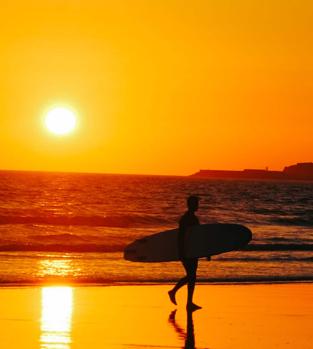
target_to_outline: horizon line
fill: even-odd
[[[280,170],[271,170],[267,167],[263,168],[248,168],[250,167],[239,169],[222,169],[218,170],[214,169],[215,170],[209,169],[201,169],[201,168],[190,174],[182,175],[184,174],[164,174],[142,173],[128,173],[106,172],[91,171],[59,170],[42,170],[36,169],[32,170],[26,169],[0,169],[0,172],[16,172],[39,173],[44,173],[77,174],[83,174],[106,175],[114,175],[137,176],[152,176],[175,177],[187,177],[191,176],[196,173],[203,170],[208,171],[231,171],[238,172],[246,170],[262,170],[272,172],[270,171],[275,171],[280,172],[284,170],[284,168],[290,166],[302,163],[313,163],[309,161],[299,162],[291,165],[286,165]]]
[[[74,171],[68,170],[70,171],[62,170],[30,170],[26,169],[22,170],[16,169],[0,169],[0,172],[19,172],[36,173],[40,173],[71,174],[80,174],[84,175],[84,174],[105,175],[119,175],[124,176],[122,175],[129,176],[154,176],[173,177],[189,177],[190,175],[161,174],[141,173],[122,173],[102,172]]]

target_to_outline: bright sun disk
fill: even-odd
[[[67,108],[59,107],[49,110],[45,117],[45,124],[48,130],[53,133],[59,135],[64,135],[69,133],[75,129],[76,125],[76,116],[74,112]]]

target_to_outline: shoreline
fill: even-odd
[[[59,282],[55,281],[38,283],[14,283],[16,282],[8,283],[0,283],[0,288],[21,288],[44,287],[108,287],[133,286],[135,287],[140,286],[168,286],[173,285],[177,281],[173,281],[157,282],[129,282],[95,283],[87,283]],[[196,286],[232,286],[271,285],[284,285],[313,284],[313,280],[296,280],[274,281],[268,281],[253,281],[231,282],[202,282],[197,281]]]

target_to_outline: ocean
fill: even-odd
[[[216,180],[163,176],[88,174],[0,171],[0,285],[61,283],[82,284],[165,283],[173,282],[183,275],[183,268],[179,262],[163,263],[134,263],[123,260],[123,248],[130,242],[137,238],[176,227],[180,216],[185,212],[185,198],[192,194],[201,196],[200,207],[197,213],[201,223],[215,222],[244,224],[253,231],[253,239],[246,250],[227,253],[213,257],[211,261],[200,260],[198,272],[198,282],[260,282],[313,281],[313,183],[301,182]]]

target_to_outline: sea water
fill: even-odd
[[[211,261],[199,260],[198,281],[206,282],[313,281],[313,182],[299,182],[211,180],[183,177],[62,173],[52,173],[1,171],[0,176],[0,284],[67,283],[96,284],[172,282],[183,275],[183,268],[179,262],[163,263],[134,263],[123,260],[123,248],[134,239],[167,229],[176,228],[179,217],[186,211],[185,200],[188,195],[199,195],[201,199],[197,214],[202,224],[215,222],[244,224],[253,231],[253,239],[246,250],[227,253],[213,257]]]

